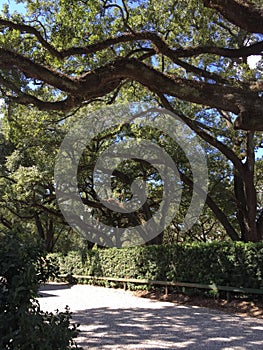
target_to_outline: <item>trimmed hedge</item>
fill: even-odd
[[[124,278],[150,279],[153,280],[187,282],[209,284],[213,283],[227,286],[253,288],[263,288],[263,243],[248,243],[236,242],[232,243],[224,242],[215,242],[213,243],[203,243],[155,246],[148,246],[118,249],[116,248],[92,250],[84,253],[76,252],[71,252],[66,256],[59,254],[52,254],[51,256],[57,259],[60,266],[61,273],[71,273],[76,274]]]

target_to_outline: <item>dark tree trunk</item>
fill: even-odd
[[[240,175],[237,171],[235,171],[234,178],[234,193],[236,202],[237,210],[237,219],[239,224],[241,235],[241,240],[245,242],[249,241],[248,240],[247,233],[246,218],[245,220],[246,214],[246,199],[244,191],[244,185],[243,180]]]
[[[45,240],[45,235],[43,227],[38,213],[35,213],[35,221],[37,229],[39,235],[42,240]]]
[[[234,178],[234,191],[236,199],[237,205],[237,217],[239,224],[241,232],[241,239],[246,242],[250,241],[253,242],[257,242],[261,240],[261,235],[258,229],[260,225],[257,225],[257,197],[255,185],[254,180],[255,156],[254,147],[254,132],[248,132],[247,135],[246,153],[247,157],[244,166],[244,171],[241,176],[240,174],[236,172]]]
[[[161,233],[146,243],[146,245],[162,245],[163,241],[164,232],[161,232]]]
[[[54,236],[55,232],[54,231],[54,227],[53,220],[51,219],[49,219],[47,225],[46,234],[45,243],[45,247],[47,252],[52,252],[54,247]]]
[[[256,242],[260,240],[260,236],[258,235],[256,222],[257,218],[257,197],[255,185],[254,181],[255,173],[254,175],[255,165],[254,138],[254,132],[247,132],[247,159],[245,165],[246,171],[245,173],[246,175],[244,180],[245,184],[246,201],[247,211],[247,222],[248,232],[247,236],[249,241]]]

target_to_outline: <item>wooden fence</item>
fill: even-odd
[[[66,275],[60,275],[60,278],[68,281],[85,279],[86,280],[90,280],[94,283],[98,281],[102,281],[115,282],[122,283],[125,290],[127,289],[127,283],[139,284],[154,285],[164,286],[166,296],[168,293],[168,287],[176,287],[189,288],[204,289],[213,290],[216,294],[220,291],[225,291],[229,293],[231,292],[233,293],[254,294],[263,295],[263,289],[246,288],[242,287],[222,286],[214,284],[206,284],[194,283],[171,281],[161,281],[145,279],[122,278],[108,277],[88,276],[70,274]]]

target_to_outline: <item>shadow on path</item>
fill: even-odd
[[[122,349],[128,350],[133,349],[157,349],[223,350],[256,350],[263,349],[263,320],[232,315],[218,311],[200,307],[180,305],[167,302],[160,302],[136,297],[130,293],[119,290],[83,285],[67,285],[50,284],[42,287],[41,291],[49,297],[38,298],[42,309],[47,311],[62,310],[68,305],[72,311],[73,321],[80,324],[81,333],[77,339],[78,344],[85,349],[111,350]]]
[[[102,349],[188,349],[196,350],[201,349],[205,350],[224,349],[263,349],[263,323],[258,323],[252,319],[246,319],[236,316],[232,316],[218,312],[214,313],[202,308],[192,307],[177,306],[172,307],[166,306],[157,309],[145,308],[123,309],[112,309],[108,308],[90,309],[74,312],[74,320],[86,326],[82,327],[82,331],[79,337],[79,344],[85,348]]]
[[[39,287],[38,296],[41,297],[56,297],[60,296],[56,294],[45,293],[45,292],[54,291],[54,292],[62,290],[69,289],[73,286],[72,285],[64,283],[48,283]]]

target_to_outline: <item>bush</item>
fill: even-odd
[[[32,350],[69,349],[76,347],[74,343],[73,338],[77,336],[77,330],[75,325],[71,327],[70,322],[71,316],[68,309],[62,312],[54,314],[46,312],[42,312],[36,299],[38,290],[40,283],[46,282],[48,278],[57,276],[58,268],[52,264],[51,259],[43,257],[43,253],[40,248],[29,243],[22,242],[11,234],[0,237],[0,332],[1,336],[0,343],[0,349]]]
[[[85,258],[81,257],[79,253],[75,252],[63,257],[60,261],[60,265],[62,270],[67,273],[89,274],[96,276],[102,276],[124,278],[130,278],[187,282],[208,284],[227,285],[235,287],[263,288],[263,243],[221,242],[215,242],[213,243],[202,243],[154,246],[148,246],[118,249],[116,248],[92,250],[87,252]]]
[[[53,260],[52,261],[56,264],[55,265],[60,267],[60,274],[85,274],[89,273],[85,269],[86,254],[82,254],[81,252],[75,251],[71,251],[66,254],[68,255],[64,255],[61,253],[52,253],[48,254],[48,258]]]

